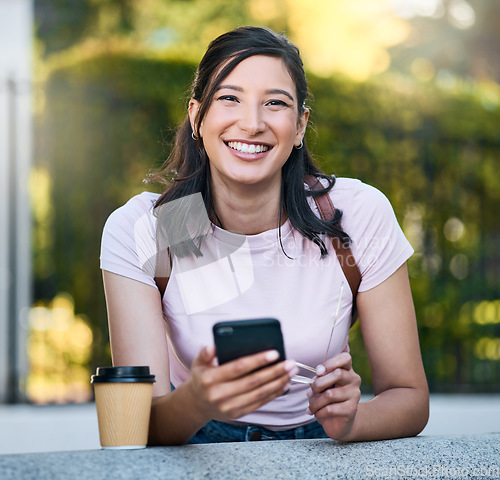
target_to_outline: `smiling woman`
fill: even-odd
[[[413,251],[403,234],[386,197],[377,190],[354,179],[337,178],[321,173],[310,156],[304,136],[308,122],[307,84],[299,52],[286,38],[264,28],[243,27],[219,36],[210,45],[197,70],[185,120],[177,132],[175,145],[163,170],[153,177],[167,185],[162,196],[146,193],[136,196],[110,216],[104,229],[101,258],[106,295],[113,361],[114,365],[149,365],[156,378],[150,425],[150,443],[162,444],[328,437],[344,441],[391,438],[418,434],[428,419],[428,391],[420,355],[414,311],[405,263]],[[287,360],[277,362],[277,352],[266,350],[218,365],[211,328],[221,320],[241,320],[250,318],[275,318],[280,321]],[[360,378],[353,369],[347,340],[355,302],[371,366],[375,396],[369,402],[360,402]],[[297,377],[298,367],[314,372],[314,378]],[[172,184],[166,180],[173,169],[177,174]],[[356,271],[359,287],[354,286],[351,272]],[[345,259],[352,263],[348,274]]]
[[[209,160],[212,185],[215,192],[215,207],[219,216],[232,217],[226,213],[226,209],[244,208],[244,202],[249,199],[246,190],[248,186],[258,187],[261,193],[260,202],[263,207],[272,204],[278,206],[281,187],[281,169],[295,147],[301,144],[305,131],[309,111],[305,109],[299,114],[294,82],[282,60],[275,57],[256,55],[244,60],[234,68],[224,80],[224,84],[218,87],[212,103],[198,129],[198,134]],[[251,199],[254,216],[260,216],[260,223],[267,221],[268,225],[260,225],[263,230],[276,227],[277,212],[261,208],[255,208],[255,199]],[[189,106],[189,114],[192,127],[196,131],[195,124],[201,103],[193,98]],[[265,221],[261,214],[267,214],[269,218]],[[243,202],[238,205],[234,202]]]

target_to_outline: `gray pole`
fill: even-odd
[[[8,96],[7,83],[6,79],[0,78],[0,403],[5,402],[7,398],[8,368],[9,364],[8,360],[9,346],[9,310],[10,300],[9,296],[10,286],[10,272],[8,267],[9,259],[9,210],[8,206],[9,194],[8,182],[9,178],[8,145]]]
[[[28,368],[26,345],[28,330],[28,318],[32,295],[31,250],[31,219],[28,183],[32,160],[31,59],[31,49],[33,25],[32,0],[0,0],[0,402],[12,403],[24,400],[24,389]]]
[[[7,154],[8,172],[8,203],[9,207],[8,218],[8,269],[9,274],[7,308],[7,336],[8,340],[7,357],[8,369],[7,374],[6,403],[15,403],[17,399],[18,385],[18,374],[16,366],[18,355],[18,332],[16,307],[17,303],[17,293],[15,287],[17,283],[16,253],[17,227],[16,176],[17,172],[16,163],[17,158],[16,145],[16,130],[18,126],[16,111],[16,81],[10,78],[7,81],[7,112],[8,126],[7,142],[8,150]]]

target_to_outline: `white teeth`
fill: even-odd
[[[264,152],[270,149],[269,148],[268,146],[262,145],[249,144],[238,142],[228,142],[228,146],[233,149],[234,149],[243,153],[248,153],[252,154]]]

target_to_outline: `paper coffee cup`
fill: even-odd
[[[143,448],[147,445],[153,385],[156,376],[150,374],[149,366],[127,366],[125,367],[99,367],[91,379],[94,389],[99,428],[100,441],[102,448],[126,449]]]

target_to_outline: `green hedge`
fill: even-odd
[[[424,362],[432,390],[500,391],[500,301],[500,267],[499,230],[500,192],[496,176],[500,162],[500,106],[478,86],[447,89],[431,84],[418,84],[407,78],[384,78],[361,84],[338,78],[323,79],[310,76],[312,126],[308,132],[308,143],[322,167],[331,174],[356,177],[381,189],[390,198],[399,220],[416,251],[409,264]],[[74,295],[77,312],[89,315],[95,338],[94,364],[108,362],[106,315],[98,262],[101,230],[109,213],[141,190],[154,188],[140,183],[150,170],[164,161],[172,133],[186,111],[186,95],[195,67],[177,60],[142,59],[116,55],[105,55],[53,71],[46,86],[46,107],[36,122],[37,164],[48,168],[53,179],[53,248],[47,253],[55,266],[53,273],[36,278],[36,297],[48,298],[63,290]],[[351,346],[356,367],[369,389],[370,375],[358,326],[352,330]]]

